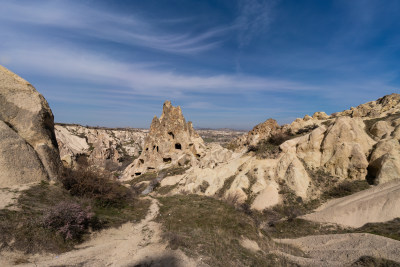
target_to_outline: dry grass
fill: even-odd
[[[133,195],[132,191],[125,187],[116,180],[112,179],[109,173],[102,171],[85,168],[81,168],[77,170],[67,170],[61,180],[61,181],[65,189],[69,191],[71,195],[92,199],[96,201],[97,206],[123,206],[127,203],[133,201]]]
[[[231,186],[236,177],[237,176],[233,175],[226,179],[225,180],[223,185],[216,193],[216,197],[221,198],[225,195],[226,192]]]
[[[389,260],[381,258],[377,258],[369,256],[363,256],[361,257],[353,263],[352,263],[351,267],[399,267],[400,265],[400,263],[399,263]]]
[[[157,221],[163,224],[164,232],[164,238],[169,241],[169,246],[173,249],[179,248],[189,255],[205,257],[205,262],[213,266],[292,266],[289,262],[268,253],[270,249],[279,247],[267,236],[263,236],[258,230],[251,217],[222,201],[217,200],[213,198],[194,195],[175,195],[175,196],[159,198],[161,204],[160,211]],[[240,240],[244,237],[254,240],[263,251],[253,252],[240,246]]]
[[[34,186],[22,192],[17,202],[18,210],[0,210],[0,249],[7,248],[11,250],[18,250],[27,253],[45,252],[60,253],[70,250],[78,243],[88,238],[88,231],[78,238],[69,240],[65,240],[63,236],[51,229],[46,228],[44,224],[45,215],[54,207],[60,203],[65,201],[77,203],[83,207],[91,206],[94,213],[93,221],[91,223],[92,230],[96,230],[108,227],[115,227],[129,221],[139,221],[144,218],[151,203],[146,200],[135,199],[122,205],[103,205],[95,199],[83,196],[73,195],[60,184],[51,185],[44,181],[40,185]]]

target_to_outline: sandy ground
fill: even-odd
[[[309,258],[298,257],[278,252],[275,253],[286,257],[302,266],[348,266],[362,256],[370,256],[380,258],[384,258],[390,260],[395,261],[400,263],[400,241],[395,240],[380,236],[364,233],[356,233],[354,234],[320,235],[303,237],[295,239],[278,239],[274,241],[278,242],[293,245],[307,253]]]
[[[24,185],[20,186],[20,185],[7,188],[0,188],[0,209],[13,209],[13,210],[17,209],[17,208],[16,204],[21,191],[27,190],[30,186],[37,185],[37,183],[31,183]]]
[[[77,249],[60,255],[34,255],[26,258],[30,263],[18,265],[19,266],[121,266],[188,266],[206,266],[200,259],[196,260],[189,258],[182,252],[178,250],[173,251],[166,248],[166,244],[161,239],[161,229],[159,224],[152,220],[157,216],[159,208],[156,200],[152,199],[152,203],[149,212],[144,220],[137,224],[127,223],[118,228],[104,230],[96,234],[88,241],[76,247]],[[0,266],[11,266],[16,259],[27,256],[4,252],[0,256]]]
[[[316,212],[303,216],[304,219],[320,222],[335,223],[351,227],[360,227],[369,222],[382,222],[391,220],[400,217],[400,180],[395,180],[354,194],[346,197],[331,200],[326,203],[316,210]]]

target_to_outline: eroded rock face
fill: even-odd
[[[279,126],[274,120],[270,120],[257,126],[247,134],[236,140],[241,147],[216,164],[207,164],[207,157],[202,157],[199,162],[178,179],[171,177],[161,182],[161,187],[165,184],[172,185],[174,180],[177,186],[170,193],[174,194],[183,191],[212,196],[217,196],[228,199],[235,195],[236,201],[243,202],[250,198],[255,200],[250,207],[260,210],[267,208],[280,202],[282,189],[289,190],[304,200],[318,198],[326,185],[331,185],[346,180],[363,180],[367,178],[371,183],[380,184],[400,178],[400,110],[397,95],[390,95],[330,117],[322,112],[315,113],[313,117],[307,116],[302,119],[297,119],[290,125]],[[281,144],[279,153],[275,158],[259,159],[250,153],[246,149],[260,140],[269,138],[281,133],[287,133],[290,139]],[[205,190],[203,185],[208,185]]]
[[[86,160],[88,164],[111,171],[116,171],[125,168],[128,162],[132,163],[132,158],[140,156],[144,142],[144,138],[147,136],[148,130],[124,128],[125,129],[116,129],[92,127],[86,127],[79,125],[73,125],[57,124],[55,127],[56,138],[59,146],[61,159],[65,165],[72,168],[77,167],[82,159]]]
[[[14,185],[47,179],[56,179],[61,171],[61,163],[54,131],[54,120],[52,112],[46,100],[36,90],[32,85],[20,77],[0,65],[0,115],[1,129],[3,137],[1,141],[2,145],[2,155],[0,177],[0,187],[5,186]],[[18,166],[22,167],[17,170]]]
[[[197,160],[204,156],[205,145],[202,139],[194,130],[191,122],[187,122],[182,114],[181,108],[172,106],[170,101],[166,101],[163,106],[163,111],[160,118],[154,117],[151,124],[149,134],[145,139],[143,151],[139,158],[134,161],[127,169],[124,174],[124,179],[130,179],[146,172],[159,170],[167,166],[177,164],[184,165]]]
[[[272,135],[282,131],[281,127],[278,124],[276,120],[269,118],[271,119],[268,119],[264,122],[257,125],[250,131],[246,134],[238,138],[232,142],[234,144],[240,148],[242,148],[246,146],[255,145],[260,141],[260,140],[269,138]]]

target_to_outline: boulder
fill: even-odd
[[[385,137],[387,135],[388,137],[393,130],[393,126],[392,128],[386,121],[381,120],[373,124],[371,128],[370,129],[370,133],[376,137],[380,139],[383,137]]]
[[[5,154],[2,154],[3,158],[12,158],[22,163],[16,163],[8,162],[3,160],[0,173],[0,184],[16,184],[45,179],[57,179],[62,167],[54,131],[54,120],[52,112],[47,102],[42,95],[38,93],[32,85],[20,77],[0,65],[0,120],[2,123],[2,130],[5,137],[3,144],[12,149],[6,150],[1,148]],[[21,170],[15,170],[19,164],[23,164],[25,161],[27,165]],[[23,169],[24,175],[20,176]],[[12,135],[10,131],[15,132]]]
[[[397,139],[389,139],[378,142],[370,157],[370,162],[368,168],[368,175],[367,179],[372,183],[379,184],[393,180],[400,179],[400,145]]]

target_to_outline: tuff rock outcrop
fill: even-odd
[[[140,154],[144,143],[144,139],[148,131],[141,129],[132,129],[128,128],[114,129],[94,127],[86,127],[79,125],[56,124],[55,129],[55,133],[60,151],[60,155],[64,165],[74,168],[79,166],[82,162],[91,165],[111,171],[119,171],[131,163],[133,158],[137,158]]]
[[[270,136],[282,131],[281,127],[278,125],[277,121],[271,118],[269,119],[268,119],[264,122],[257,125],[250,131],[242,136],[239,137],[235,140],[232,142],[232,146],[241,148],[252,145],[256,145],[260,140],[269,138]]]
[[[281,202],[284,197],[281,193],[290,191],[304,200],[318,198],[321,193],[329,187],[346,180],[362,180],[366,179],[372,184],[380,184],[400,178],[400,156],[399,152],[400,122],[400,97],[396,93],[328,117],[324,112],[318,112],[312,116],[307,116],[302,119],[296,119],[292,124],[281,126],[271,119],[257,126],[247,134],[232,142],[237,144],[237,149],[235,153],[227,154],[224,160],[216,164],[206,165],[208,157],[203,157],[184,174],[174,177],[167,177],[161,181],[161,186],[177,185],[169,194],[174,194],[183,191],[231,199],[233,195],[240,203],[252,198],[251,207],[261,210]],[[263,139],[267,140],[276,135],[286,133],[288,140],[279,145],[279,153],[275,158],[259,159],[246,149]]]
[[[0,187],[4,187],[9,186],[39,181],[43,179],[57,179],[62,167],[54,131],[54,120],[52,112],[47,102],[41,94],[29,83],[20,77],[0,65],[0,151]]]
[[[199,159],[204,156],[205,150],[205,146],[203,140],[194,130],[191,122],[187,122],[182,114],[181,108],[172,106],[170,101],[166,101],[163,106],[163,111],[160,118],[154,117],[151,124],[148,136],[145,138],[143,150],[139,158],[134,161],[126,170],[122,179],[129,179],[149,171],[156,171],[172,165],[184,165],[195,162]]]

